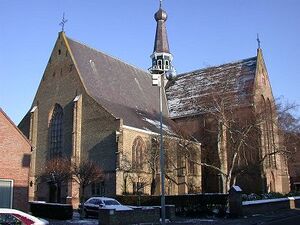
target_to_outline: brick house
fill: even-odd
[[[0,166],[0,208],[4,207],[20,209],[26,211],[28,210],[28,196],[29,176],[30,160],[31,150],[31,146],[28,140],[4,112],[0,107]]]

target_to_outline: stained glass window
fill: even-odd
[[[58,104],[56,104],[53,110],[49,126],[49,135],[50,157],[53,158],[59,156],[61,156],[62,152],[63,142],[63,111],[62,107]]]
[[[132,150],[132,158],[133,168],[139,170],[143,169],[142,168],[143,160],[143,153],[145,150],[145,144],[142,138],[141,137],[137,137],[134,141],[133,143]]]

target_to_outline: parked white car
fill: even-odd
[[[31,215],[15,209],[1,208],[0,209],[0,224],[19,225],[47,225],[50,223],[49,222],[43,219],[38,218]]]
[[[92,216],[97,216],[100,208],[107,209],[115,209],[116,211],[133,210],[133,209],[127,206],[121,204],[116,200],[112,198],[102,197],[90,197],[83,205],[83,209],[84,215],[85,217]]]

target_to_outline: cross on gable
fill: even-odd
[[[62,28],[62,32],[64,32],[64,28],[65,24],[68,20],[65,19],[65,13],[63,13],[63,17],[61,22],[59,24]]]
[[[259,38],[259,34],[257,34],[257,39],[256,39],[258,43],[258,48],[262,47],[261,46],[261,42]]]

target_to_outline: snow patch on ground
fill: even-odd
[[[98,225],[99,221],[98,223],[98,220],[89,220],[85,219],[83,220],[67,220],[66,222],[69,224],[85,224],[94,225]]]
[[[259,200],[247,201],[243,201],[242,205],[249,205],[262,204],[267,203],[278,202],[285,201],[289,201],[289,199],[287,198],[276,198],[278,199],[273,199]]]

